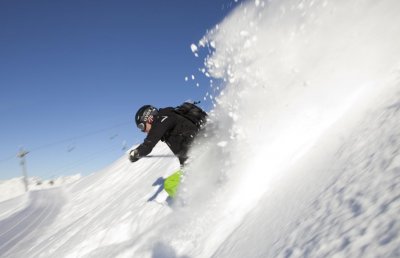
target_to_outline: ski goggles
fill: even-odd
[[[145,132],[146,126],[147,125],[143,122],[140,123],[136,126],[143,132]]]
[[[143,132],[145,132],[146,126],[146,122],[147,122],[149,118],[156,110],[155,108],[148,108],[140,118],[140,123],[136,126]]]

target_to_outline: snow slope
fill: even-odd
[[[158,176],[166,176],[165,171],[172,171],[179,168],[179,163],[170,157],[162,159],[148,159],[132,165],[126,158],[122,157],[108,168],[62,188],[38,191],[31,191],[23,209],[18,210],[0,222],[2,243],[0,249],[1,257],[79,257],[99,252],[105,257],[114,257],[114,253],[119,253],[147,231],[151,230],[162,217],[169,213],[171,210],[154,202],[146,203],[152,192],[152,184]],[[164,146],[157,146],[154,154],[163,153],[169,154],[169,150]],[[10,236],[17,240],[10,242],[10,237]]]
[[[0,204],[0,257],[382,257],[399,257],[400,194],[399,181],[400,74],[398,69],[400,58],[400,3],[394,0],[373,1],[365,0],[343,1],[256,1],[247,2],[236,9],[220,24],[211,30],[192,50],[198,57],[206,50],[204,74],[212,80],[207,96],[215,105],[205,132],[198,139],[191,153],[192,158],[186,168],[182,188],[174,205],[167,206],[147,201],[159,187],[154,182],[178,169],[179,165],[166,146],[160,143],[149,157],[131,165],[125,155],[102,171],[60,188],[32,192]]]
[[[344,133],[342,125],[350,121],[342,121],[327,135],[329,140],[336,136],[342,139],[333,146],[331,141],[321,140],[295,168],[287,174],[285,181],[280,183],[274,192],[267,192],[254,208],[220,247],[213,257],[400,257],[399,221],[400,217],[400,146],[399,142],[400,122],[400,85],[398,81],[394,88],[385,94],[394,94],[380,97],[376,104],[357,124],[350,133]]]

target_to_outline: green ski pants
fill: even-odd
[[[174,198],[176,195],[178,188],[179,187],[182,175],[182,171],[180,170],[178,170],[171,175],[165,179],[164,184],[164,188],[170,197]]]

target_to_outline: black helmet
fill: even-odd
[[[150,105],[144,105],[138,110],[135,116],[135,121],[137,126],[140,130],[144,132],[145,130],[145,125],[147,121],[151,115],[153,116],[157,114],[158,112],[157,108],[154,107]]]

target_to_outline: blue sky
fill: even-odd
[[[177,105],[187,99],[202,100],[209,88],[208,81],[200,76],[199,68],[203,66],[203,58],[195,58],[189,46],[198,42],[205,33],[219,22],[238,4],[233,0],[210,0],[102,1],[49,0],[45,1],[5,0],[0,3],[0,180],[20,176],[21,172],[16,154],[21,146],[30,152],[27,157],[28,175],[48,178],[78,173],[87,174],[97,171],[123,155],[123,141],[129,147],[143,139],[144,135],[136,129],[133,119],[135,111],[144,104],[152,104],[159,107]],[[194,74],[196,81],[185,81],[185,77]],[[201,104],[207,109],[211,104],[206,102]]]

